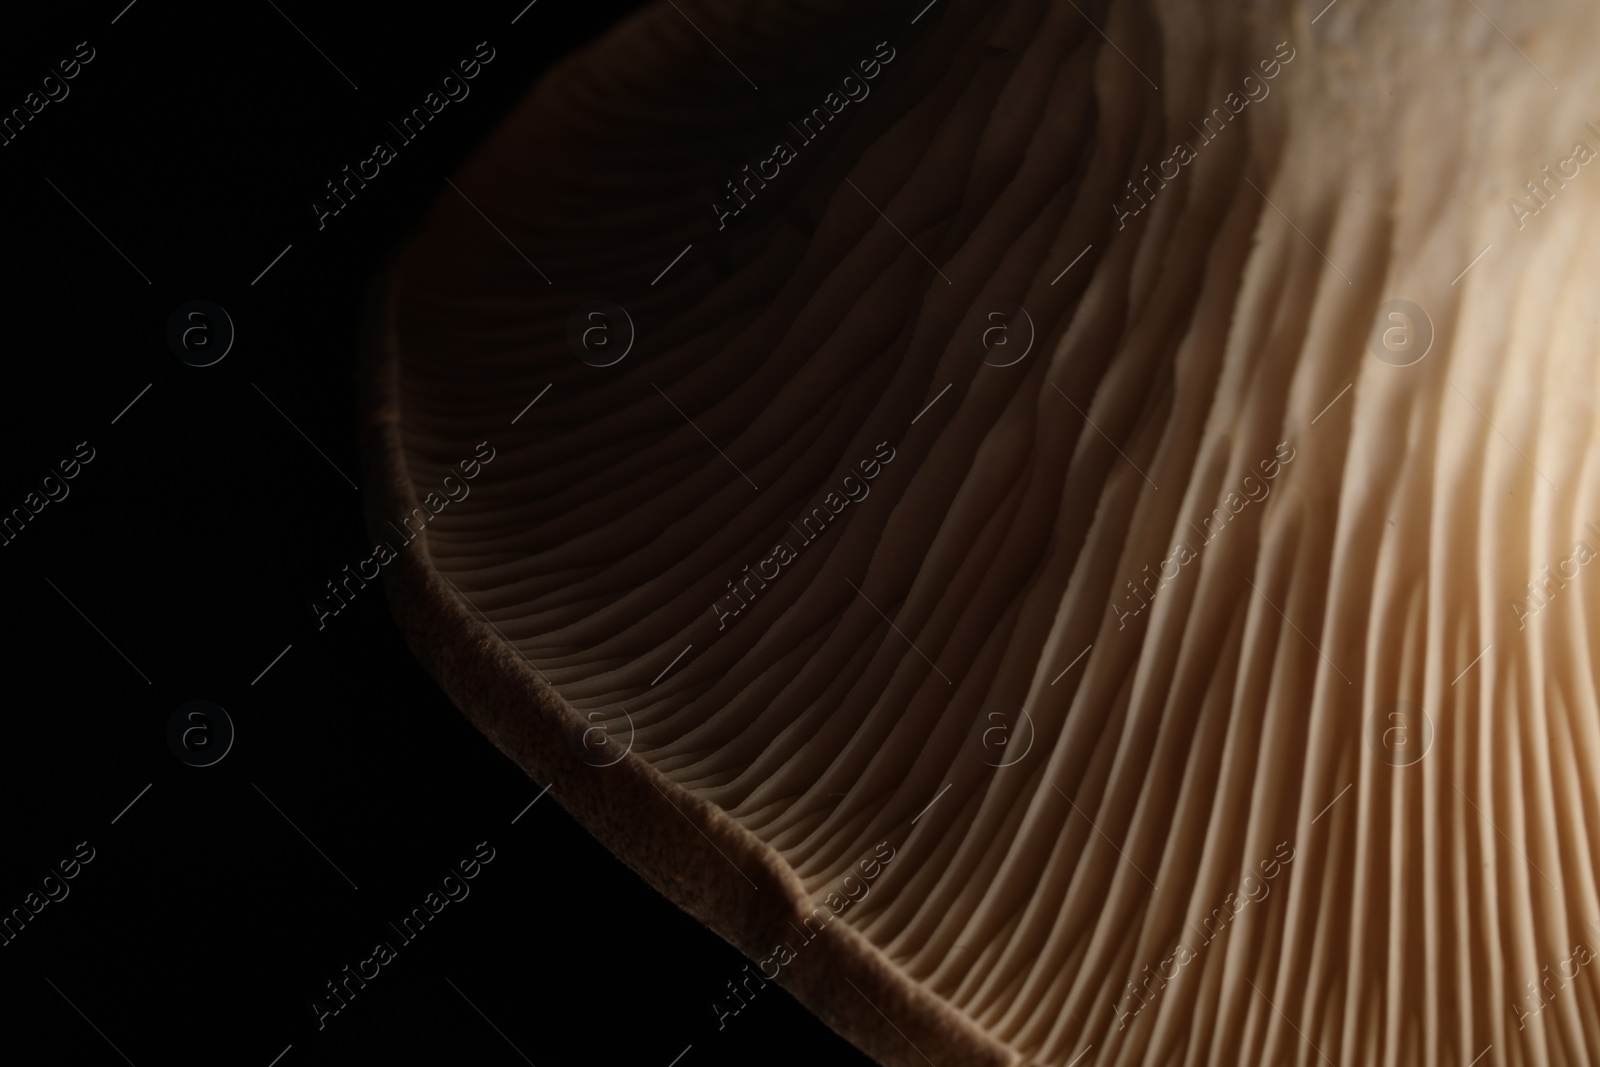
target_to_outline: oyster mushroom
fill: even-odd
[[[1593,322],[1596,199],[1595,8],[1574,3],[1177,4],[950,0],[892,15],[841,4],[682,3],[644,10],[545,76],[470,163],[373,290],[368,329],[367,451],[373,536],[390,542],[389,597],[415,651],[480,729],[651,884],[748,954],[838,1031],[884,1063],[1193,1064],[1577,1063],[1600,1053],[1597,995],[1581,974],[1596,943],[1597,708],[1591,658],[1596,532]]]

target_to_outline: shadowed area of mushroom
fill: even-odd
[[[1600,13],[1575,3],[1233,4],[942,1],[890,13],[837,3],[683,3],[647,9],[545,77],[469,164],[373,292],[368,450],[375,537],[414,514],[423,536],[388,572],[396,613],[423,661],[484,731],[655,886],[756,958],[883,841],[896,857],[781,980],[840,1032],[888,1063],[1170,1064],[1580,1063],[1600,1054],[1600,1003],[1587,977],[1562,970],[1600,929],[1595,864],[1600,738],[1589,620],[1600,608],[1589,560],[1600,545],[1593,346],[1600,98],[1588,52]],[[496,459],[447,510],[430,494],[482,441]]]

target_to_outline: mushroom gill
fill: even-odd
[[[372,291],[366,349],[370,531],[399,554],[386,567],[392,605],[416,652],[479,728],[651,884],[765,966],[778,942],[804,938],[776,978],[829,1024],[883,1063],[1148,1064],[1578,1064],[1600,1057],[1600,996],[1586,965],[1600,925],[1595,869],[1600,737],[1589,619],[1599,611],[1594,339],[1600,95],[1600,10],[1575,0],[1181,4],[1160,0],[938,0],[890,11],[831,1],[682,0],[646,9],[544,76],[459,176]]]

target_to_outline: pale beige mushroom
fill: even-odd
[[[648,9],[545,76],[464,171],[373,292],[368,339],[371,532],[390,541],[408,514],[424,533],[385,568],[394,609],[418,654],[474,723],[630,866],[757,961],[766,961],[853,872],[867,890],[781,966],[779,980],[844,1036],[887,1064],[1580,1064],[1600,1056],[1595,821],[1600,824],[1592,622],[1600,608],[1595,372],[1600,10],[1575,2],[936,2],[929,6],[681,1]],[[590,350],[568,344],[575,311],[592,298],[622,305],[637,336],[603,312]],[[1035,337],[1023,359],[973,345],[995,321],[1020,343],[1022,319],[993,302],[1024,308]],[[868,87],[805,137],[795,125],[850,73]],[[483,443],[490,455],[457,501],[443,487]],[[736,215],[723,183],[765,172]]]

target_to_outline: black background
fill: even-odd
[[[375,584],[319,631],[308,599],[370,549],[362,525],[355,389],[358,306],[368,280],[473,150],[547,65],[603,32],[636,4],[538,0],[512,24],[524,2],[328,8],[264,0],[227,5],[116,0],[8,15],[0,46],[0,109],[8,112],[84,40],[96,55],[0,154],[4,195],[4,413],[0,513],[16,507],[84,440],[96,455],[0,554],[6,613],[4,841],[0,913],[19,907],[38,881],[85,840],[96,856],[0,953],[0,1059],[7,1063],[276,1063],[672,1064],[799,1063],[868,1062],[774,985],[720,1031],[709,1003],[745,958],[657,894],[593,840],[531,782],[467,723],[410,655]],[[320,232],[309,204],[325,182],[368,154],[384,120],[411,107],[481,40],[497,50],[463,102],[453,103]],[[167,319],[178,305],[198,297],[225,307],[238,334],[226,359],[208,368],[187,367],[167,348]],[[206,769],[182,764],[166,744],[167,717],[192,698],[225,707],[238,732],[227,758]],[[496,857],[412,944],[402,946],[386,930],[481,840]],[[307,1001],[383,939],[400,954],[320,1031]]]

